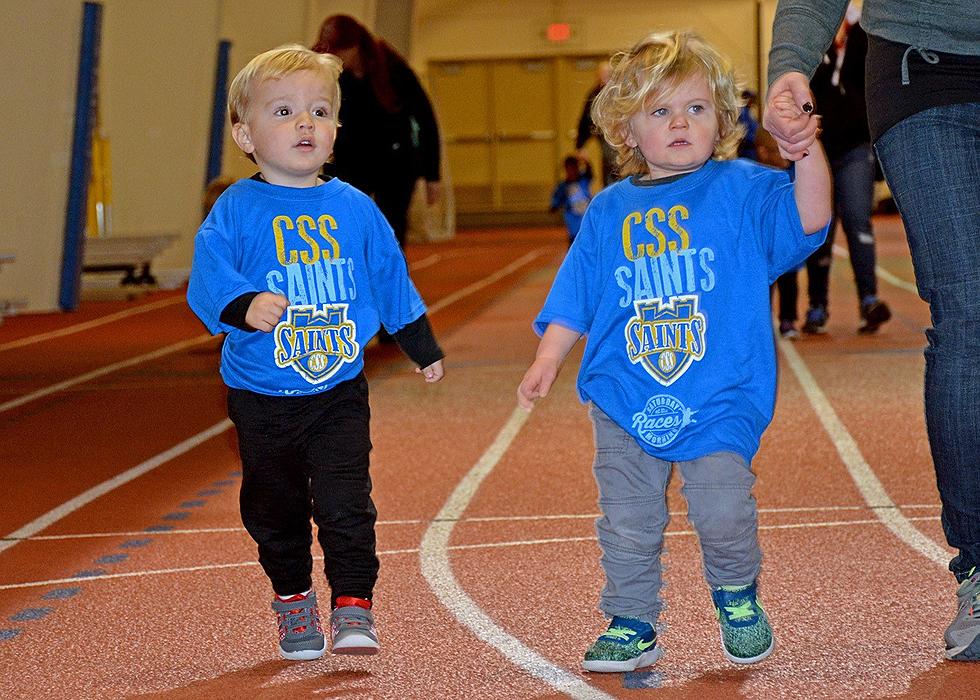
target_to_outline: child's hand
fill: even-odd
[[[441,380],[444,375],[444,369],[442,360],[437,360],[436,362],[424,368],[416,368],[416,373],[422,374],[426,383],[435,383]]]
[[[772,134],[777,143],[781,155],[788,160],[797,161],[806,156],[807,150],[818,137],[819,119],[813,112],[813,98],[806,75],[796,72],[789,72],[779,77],[770,87],[763,117],[763,127]]]
[[[284,296],[270,292],[260,292],[251,302],[246,313],[245,321],[251,327],[263,332],[271,332],[279,322],[289,305],[289,300]]]
[[[806,122],[805,130],[796,134],[793,141],[774,135],[773,136],[781,156],[788,160],[798,160],[810,154],[808,152],[821,133],[819,126],[820,120],[820,115],[812,114],[806,114],[797,107],[791,93],[787,91],[779,95],[774,96],[769,102],[770,113],[775,119],[790,122]]]
[[[559,364],[554,358],[541,357],[535,360],[527,371],[518,388],[518,403],[521,408],[530,411],[533,407],[536,400],[547,395],[558,374]]]

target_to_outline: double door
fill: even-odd
[[[457,215],[511,214],[511,220],[540,218],[540,214],[547,211],[551,192],[563,173],[562,162],[564,156],[574,151],[577,124],[585,101],[596,80],[597,66],[604,56],[561,57],[434,62],[429,65],[429,84],[444,141]]]

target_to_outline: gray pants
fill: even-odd
[[[593,405],[589,411],[594,427],[596,453],[593,469],[599,492],[599,505],[602,515],[596,521],[596,530],[602,554],[601,562],[606,578],[598,608],[608,616],[614,615],[636,617],[655,623],[662,607],[659,595],[662,584],[661,556],[668,517],[666,492],[671,473],[671,463],[647,455],[631,436]],[[705,578],[711,588],[752,584],[760,573],[762,553],[758,542],[756,502],[751,492],[755,479],[745,458],[733,452],[720,452],[677,464],[683,479],[682,493],[688,504],[688,518],[698,534],[702,552]]]

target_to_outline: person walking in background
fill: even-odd
[[[743,103],[739,113],[739,123],[744,127],[744,135],[739,144],[737,155],[743,157],[759,161],[756,145],[758,126],[758,122],[753,112],[753,108],[756,101],[756,94],[748,89],[742,91],[741,95]]]
[[[576,155],[569,155],[563,160],[564,177],[556,186],[553,192],[550,205],[550,213],[561,211],[566,225],[569,247],[578,233],[582,220],[591,198],[591,183],[593,176],[592,168],[588,161]]]
[[[612,621],[584,655],[585,670],[617,673],[653,663],[659,654],[655,628],[661,608],[661,554],[668,517],[666,490],[674,462],[682,473],[689,517],[698,534],[725,657],[739,665],[761,661],[771,653],[775,639],[757,589],[762,560],[751,464],[775,404],[776,362],[771,320],[770,286],[781,272],[799,264],[823,242],[831,215],[829,171],[818,141],[809,145],[811,156],[797,166],[794,183],[787,173],[734,157],[742,133],[737,121],[741,101],[731,64],[697,36],[689,33],[669,32],[651,35],[614,60],[611,78],[592,104],[593,117],[616,152],[622,180],[596,194],[586,213],[578,237],[566,256],[533,328],[542,337],[535,358],[518,388],[518,403],[527,410],[550,391],[565,357],[583,334],[587,339],[576,386],[581,399],[589,402],[596,445],[594,468],[602,516],[595,522],[606,579],[599,607]],[[782,108],[797,111],[791,99]]]
[[[824,334],[829,316],[829,288],[836,223],[839,218],[845,235],[856,287],[860,319],[858,333],[873,334],[892,316],[889,306],[877,296],[876,249],[871,219],[873,204],[875,165],[867,122],[864,67],[868,37],[858,24],[861,11],[851,4],[830,48],[817,68],[810,85],[822,117],[822,141],[830,163],[834,184],[835,217],[825,244],[806,261],[809,305],[802,329],[805,334]]]
[[[337,55],[343,63],[340,85],[343,99],[339,116],[340,124],[332,161],[326,165],[326,171],[371,196],[390,224],[400,245],[404,246],[408,228],[408,212],[417,179],[425,178],[427,204],[433,205],[441,195],[440,156],[440,140],[436,119],[430,102],[416,75],[406,61],[386,42],[373,36],[361,23],[348,15],[332,15],[323,20],[313,51]]]
[[[212,334],[227,333],[221,355],[221,375],[228,387],[228,411],[237,431],[242,470],[240,505],[243,524],[257,545],[260,564],[273,586],[280,656],[292,660],[312,660],[324,655],[326,644],[312,583],[311,516],[316,523],[330,590],[332,652],[336,654],[375,654],[379,648],[372,610],[378,567],[375,532],[376,510],[371,497],[369,407],[363,348],[381,323],[390,330],[428,383],[443,378],[443,357],[390,226],[370,198],[338,179],[323,180],[317,176],[331,152],[337,129],[339,59],[292,44],[255,56],[231,83],[228,100],[233,139],[260,170],[254,177],[234,183],[219,197],[197,233],[187,297],[190,306]]]
[[[932,327],[926,330],[924,397],[926,424],[942,508],[942,524],[948,544],[958,552],[948,565],[958,583],[956,613],[945,633],[945,656],[951,660],[980,661],[980,400],[980,222],[980,17],[975,0],[864,0],[861,23],[868,36],[866,92],[870,137],[907,233],[919,295],[929,305]],[[770,84],[763,124],[777,139],[782,155],[796,162],[803,158],[819,125],[809,84],[847,9],[847,0],[780,0],[775,14],[768,72]],[[800,108],[794,113],[783,108],[788,96]]]
[[[799,332],[796,326],[798,319],[798,301],[799,297],[798,274],[801,264],[788,270],[780,275],[776,280],[778,332],[782,338],[789,340],[795,340],[799,338]],[[760,126],[756,131],[755,146],[755,151],[758,162],[785,171],[791,164],[781,156],[777,145],[771,134]]]
[[[593,138],[597,139],[600,146],[602,175],[602,186],[607,186],[616,181],[615,161],[616,157],[615,150],[610,146],[596,129],[591,114],[591,110],[594,99],[609,80],[610,72],[610,65],[608,61],[602,61],[597,68],[597,81],[589,93],[584,103],[578,124],[575,147],[580,158],[587,159],[588,155],[585,147],[588,141]]]

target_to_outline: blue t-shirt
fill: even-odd
[[[579,234],[562,264],[534,328],[540,335],[551,322],[588,335],[577,384],[582,401],[591,401],[632,436],[647,453],[668,461],[685,461],[720,451],[735,451],[751,461],[775,407],[776,362],[770,310],[770,286],[782,272],[800,263],[825,240],[826,230],[808,236],[803,231],[788,174],[744,160],[708,162],[697,171],[672,182],[645,187],[625,179],[601,191],[591,202]]]
[[[306,395],[322,392],[356,376],[363,369],[363,349],[382,324],[392,334],[425,313],[425,305],[409,277],[406,263],[390,226],[371,199],[341,180],[334,179],[313,188],[291,188],[254,180],[240,180],[222,194],[197,233],[187,298],[189,305],[212,333],[228,333],[222,348],[221,375],[228,386],[269,395]],[[272,332],[248,332],[223,323],[219,317],[227,305],[240,296],[254,291],[269,291],[286,296],[291,304]]]

